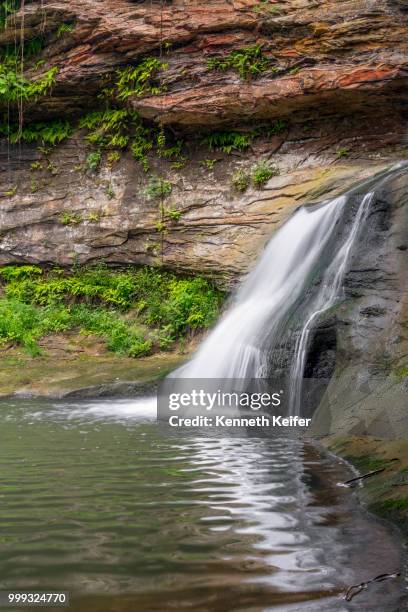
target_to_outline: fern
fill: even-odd
[[[250,146],[252,138],[252,134],[245,134],[234,131],[229,132],[223,131],[218,131],[210,134],[202,141],[208,146],[211,151],[219,149],[225,153],[231,154],[233,150],[239,150],[241,151],[246,149]]]
[[[11,103],[15,103],[19,100],[33,100],[47,94],[55,82],[58,71],[58,67],[53,67],[38,78],[30,81],[23,76],[17,73],[15,69],[6,64],[2,63],[0,66],[0,102]]]
[[[68,121],[57,120],[50,123],[42,122],[25,125],[21,130],[15,127],[13,129],[9,134],[9,141],[14,144],[21,141],[29,143],[36,142],[40,142],[44,145],[48,145],[55,146],[72,135],[73,127]]]
[[[118,99],[125,100],[131,96],[154,95],[160,94],[163,90],[155,83],[154,79],[161,70],[165,69],[168,65],[153,57],[148,57],[143,60],[135,67],[131,66],[122,69],[117,72],[116,90]]]
[[[242,79],[246,79],[250,75],[255,77],[266,71],[270,65],[270,59],[262,52],[262,45],[254,45],[230,53],[222,58],[212,58],[208,60],[207,67],[211,70],[216,70],[224,72],[228,70],[233,69],[237,71]]]
[[[74,24],[72,23],[64,23],[59,26],[59,27],[57,31],[57,38],[61,38],[66,34],[71,33],[74,29]]]
[[[137,113],[124,109],[106,109],[108,110],[92,112],[80,119],[79,128],[84,128],[90,130],[86,138],[89,142],[102,148],[123,149],[128,145],[130,136],[129,135],[131,126],[139,123],[139,117]]]

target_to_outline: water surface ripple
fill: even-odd
[[[164,438],[155,426],[153,400],[75,403],[50,403],[28,400],[8,400],[0,403],[1,450],[0,457],[1,480],[0,503],[0,590],[70,590],[74,612],[175,610],[261,610],[300,611],[402,611],[403,579],[380,583],[361,593],[350,604],[341,599],[346,587],[401,567],[400,547],[389,529],[361,511],[350,492],[335,485],[348,476],[342,464],[320,453],[314,446],[295,439]]]

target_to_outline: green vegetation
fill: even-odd
[[[114,199],[116,195],[116,194],[112,185],[110,184],[109,184],[106,189],[106,194],[109,199]]]
[[[270,65],[270,59],[264,53],[262,49],[262,45],[254,45],[233,52],[221,58],[212,58],[208,60],[207,65],[210,70],[215,70],[224,72],[231,69],[236,70],[242,79],[246,79],[248,76],[257,77],[268,69]]]
[[[404,498],[394,499],[388,499],[380,501],[371,504],[370,509],[378,515],[391,520],[401,521],[401,526],[404,526],[405,530],[407,527],[406,520],[408,509],[408,498]]]
[[[349,148],[345,147],[341,147],[343,148],[339,148],[336,153],[338,158],[348,157],[350,152]]]
[[[55,146],[72,135],[73,129],[68,121],[58,120],[47,122],[32,123],[25,125],[19,130],[18,126],[14,125],[6,126],[0,124],[0,133],[7,136],[10,142],[14,144],[18,142],[23,142],[30,143],[37,142],[46,145]],[[35,162],[30,166],[34,169],[40,169],[32,167],[40,162]]]
[[[60,217],[60,223],[63,225],[76,225],[82,222],[82,218],[79,214],[75,213],[64,212]]]
[[[22,48],[21,41],[18,41],[0,46],[0,62],[7,65],[8,67],[21,68],[22,57],[25,63],[33,58],[38,57],[45,44],[45,40],[43,36],[38,36],[29,40],[25,40]],[[37,70],[40,66],[44,64],[45,60],[36,60],[36,61],[33,67]]]
[[[19,9],[21,4],[20,0],[4,0],[0,2],[0,29],[4,29],[6,22],[7,18],[12,14]]]
[[[120,153],[117,151],[111,151],[107,156],[107,162],[111,165],[115,164],[116,163],[120,160]]]
[[[216,159],[206,159],[202,161],[201,160],[200,164],[209,170],[213,170],[218,160]]]
[[[17,186],[12,186],[10,189],[4,192],[4,196],[6,196],[11,197],[15,195],[17,191]]]
[[[58,72],[58,68],[54,67],[50,69],[37,78],[32,80],[28,80],[22,75],[17,72],[16,68],[4,63],[0,63],[0,103],[5,103],[12,104],[21,101],[34,100],[47,94],[54,84]]]
[[[132,126],[138,126],[140,121],[137,113],[126,109],[115,109],[111,108],[103,111],[96,111],[88,114],[81,118],[79,122],[79,128],[89,130],[86,139],[92,144],[101,148],[116,149],[123,149],[128,145]]]
[[[7,266],[0,269],[0,278],[2,282],[2,296],[0,300],[0,342],[23,346],[32,354],[39,354],[38,340],[47,334],[72,330],[85,334],[94,334],[104,339],[108,350],[133,357],[147,354],[156,349],[167,348],[177,340],[210,326],[218,315],[223,296],[210,282],[201,278],[180,278],[168,272],[150,268],[112,270],[103,265],[74,270],[70,273],[57,269],[46,272],[36,266]]]
[[[218,149],[225,153],[230,154],[235,150],[238,151],[242,151],[246,149],[250,146],[252,138],[252,133],[243,133],[235,131],[217,131],[209,134],[202,142],[207,145],[211,151]]]
[[[128,109],[118,108],[109,108],[103,111],[97,111],[87,114],[79,120],[79,128],[89,130],[86,138],[88,142],[97,147],[99,151],[109,150],[107,161],[111,164],[117,162],[120,158],[120,154],[129,144],[134,158],[141,164],[146,173],[149,169],[148,154],[154,150],[159,157],[177,161],[184,164],[186,159],[182,154],[183,141],[178,140],[172,144],[167,143],[168,138],[163,129],[156,125],[148,126],[143,123],[137,112]]]
[[[162,199],[167,197],[171,194],[172,190],[172,185],[169,181],[164,179],[160,177],[151,177],[145,190],[145,195],[150,199]]]
[[[235,189],[240,192],[245,192],[249,186],[250,182],[250,175],[246,172],[242,170],[238,170],[233,174],[232,179],[232,184]]]
[[[279,5],[275,3],[270,4],[270,0],[258,0],[259,4],[254,6],[253,9],[255,12],[266,13],[278,14],[282,11],[282,7]]]
[[[75,27],[73,23],[67,22],[69,23],[64,23],[60,25],[57,31],[57,38],[61,38],[65,35],[70,33],[74,30],[74,26]]]
[[[101,154],[99,151],[95,151],[88,154],[86,161],[89,170],[93,171],[93,172],[97,170],[101,162]]]
[[[271,177],[279,175],[279,171],[278,167],[270,162],[265,160],[261,160],[261,161],[254,165],[252,169],[251,175],[252,181],[255,187],[262,187]]]
[[[389,463],[386,459],[378,459],[370,455],[366,455],[354,456],[346,455],[345,458],[355,465],[361,473],[366,473],[387,467]]]
[[[403,379],[408,377],[408,366],[404,366],[400,368],[396,371],[398,377]]]
[[[178,222],[180,219],[182,214],[180,210],[173,208],[164,208],[163,210],[164,216],[171,220],[171,221]]]
[[[153,143],[150,137],[150,133],[148,129],[141,124],[137,129],[131,146],[131,150],[134,158],[139,161],[143,169],[146,173],[149,169],[149,164],[148,160],[147,155],[153,148]]]
[[[155,95],[162,93],[163,89],[158,83],[156,78],[160,71],[167,68],[167,64],[154,57],[147,57],[136,66],[129,66],[117,71],[117,78],[114,89],[107,92],[108,96],[113,95],[123,101],[132,96]]]
[[[278,119],[273,125],[266,128],[266,132],[269,137],[280,134],[285,131],[288,127],[288,126],[287,122],[281,119]]]

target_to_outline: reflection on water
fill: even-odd
[[[346,587],[401,567],[401,553],[394,538],[384,526],[366,516],[356,505],[351,492],[334,485],[347,477],[341,464],[320,456],[315,448],[296,439],[242,439],[164,438],[155,426],[155,402],[150,399],[137,403],[128,401],[49,404],[25,400],[0,403],[1,450],[0,461],[2,485],[0,495],[0,589],[69,590],[73,601],[71,611],[207,610],[213,612],[229,610],[330,611],[393,611],[401,609],[403,585],[400,579],[374,585],[347,604],[341,597]]]

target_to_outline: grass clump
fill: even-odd
[[[279,170],[277,166],[266,160],[262,160],[253,166],[251,174],[252,181],[255,187],[261,188],[270,178],[279,175]]]
[[[136,357],[170,346],[176,341],[210,326],[218,315],[223,296],[210,282],[202,278],[178,277],[171,273],[149,268],[112,270],[103,265],[68,272],[58,269],[47,272],[36,266],[7,266],[0,269],[0,278],[3,286],[0,301],[0,342],[22,345],[32,354],[39,353],[38,340],[48,334],[72,330],[86,334],[95,334],[105,340],[107,349],[131,357]]]

